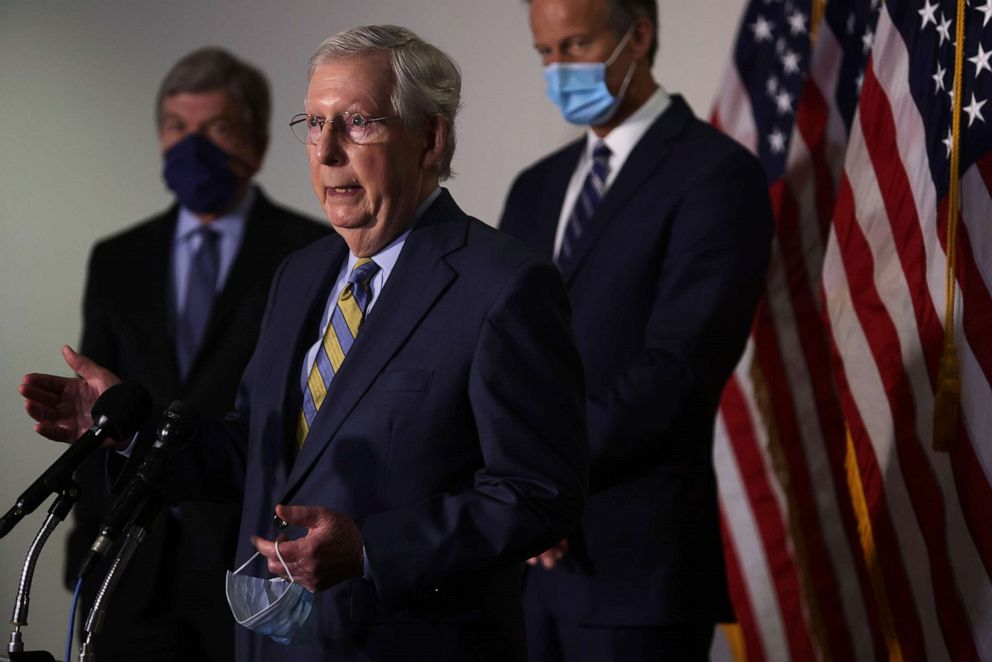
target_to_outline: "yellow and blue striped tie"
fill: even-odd
[[[296,439],[299,446],[303,445],[313,421],[323,402],[330,384],[357,336],[371,297],[369,283],[380,267],[369,258],[360,258],[354,266],[346,284],[339,296],[308,377],[307,384],[303,394],[303,405],[297,422]]]

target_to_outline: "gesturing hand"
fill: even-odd
[[[279,552],[296,581],[310,591],[324,590],[346,579],[362,575],[364,570],[363,549],[363,540],[356,523],[348,516],[324,507],[312,506],[291,506],[277,505],[276,514],[289,524],[306,527],[309,531],[303,538],[279,543]],[[269,571],[274,575],[285,576],[285,571],[275,552],[274,542],[254,535],[250,540],[258,551],[267,558]]]
[[[62,349],[62,355],[68,367],[76,373],[78,377],[61,377],[47,374],[31,373],[24,376],[18,392],[25,398],[25,410],[37,422],[34,427],[35,431],[48,439],[71,443],[80,437],[92,424],[91,409],[98,398],[106,389],[121,381],[117,376],[66,345]]]
[[[564,539],[558,543],[539,555],[528,559],[528,565],[536,565],[539,563],[544,568],[549,570],[555,567],[560,560],[569,552],[569,545],[567,539]]]

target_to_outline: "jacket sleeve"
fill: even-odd
[[[370,517],[360,524],[374,584],[382,605],[387,611],[419,593],[497,565],[518,564],[566,536],[578,524],[587,487],[588,457],[584,429],[582,371],[570,329],[568,299],[556,269],[548,263],[534,260],[519,269],[492,306],[477,339],[468,380],[469,398],[484,462],[469,486]]]

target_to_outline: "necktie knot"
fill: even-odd
[[[612,152],[606,144],[602,142],[598,142],[593,150],[592,157],[594,163],[603,167],[608,167],[610,158],[612,154]]]
[[[349,284],[354,285],[359,284],[363,286],[376,274],[380,267],[370,258],[360,258],[353,267],[348,279]]]
[[[370,295],[369,283],[381,267],[370,258],[360,258],[353,267],[348,279],[348,284],[341,293],[339,300],[343,300],[353,296],[363,316],[365,312]]]

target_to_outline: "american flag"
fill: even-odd
[[[734,54],[714,114],[714,122],[754,151],[766,166],[778,229],[764,303],[756,318],[747,352],[725,393],[718,422],[716,454],[731,586],[747,660],[824,659],[992,660],[992,527],[981,515],[992,507],[992,295],[992,19],[992,0],[833,0],[815,3],[784,0],[755,0],[746,8]],[[960,378],[960,415],[945,452],[934,451],[934,412],[949,300]],[[956,234],[949,240],[948,209],[958,209]],[[959,126],[957,138],[952,130],[956,86]],[[959,152],[957,187],[949,164]]]
[[[826,315],[837,360],[837,377],[870,520],[877,596],[891,611],[892,637],[905,659],[992,660],[992,528],[987,517],[992,506],[992,335],[992,224],[992,129],[992,64],[992,0],[888,1],[880,13],[870,59],[862,77],[860,101],[853,121],[822,273]],[[944,340],[950,260],[954,306],[950,321],[960,363],[960,420],[946,453],[933,450],[935,395]],[[948,244],[948,218],[953,182],[951,161],[956,143],[960,147],[956,238]],[[960,132],[956,142],[952,131],[957,85]],[[955,55],[960,55],[960,80],[955,83]]]
[[[830,337],[823,321],[821,274],[849,134],[879,10],[879,2],[848,0],[821,1],[753,0],[745,9],[736,45],[713,115],[713,122],[752,150],[766,167],[776,221],[776,234],[764,300],[758,311],[744,357],[724,393],[716,433],[715,458],[719,480],[728,574],[746,660],[869,660],[887,657],[883,614],[864,555],[856,507],[849,488],[846,437],[841,398],[833,379]]]

